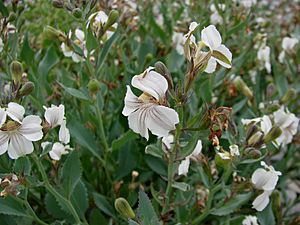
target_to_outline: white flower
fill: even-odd
[[[292,142],[293,134],[294,136],[297,132],[297,130],[299,123],[299,118],[296,117],[295,114],[291,113],[287,110],[287,112],[286,113],[283,107],[280,108],[280,109],[274,112],[274,121],[277,126],[279,126],[282,131],[282,133],[276,140],[279,144],[281,143],[285,145],[286,145]]]
[[[243,221],[242,220],[242,225],[259,225],[257,219],[257,217],[255,216],[248,215],[248,217],[247,215]]]
[[[240,155],[239,148],[238,146],[234,144],[235,145],[230,145],[229,147],[230,151],[230,155],[233,156],[239,156]]]
[[[163,142],[167,149],[171,149],[172,145],[174,141],[174,135],[170,134],[162,138],[162,142]]]
[[[59,106],[51,105],[52,106],[48,108],[44,106],[45,112],[44,116],[46,120],[52,128],[62,125],[63,121],[65,117],[65,110],[64,105],[60,104]]]
[[[95,32],[96,34],[99,33],[99,32],[105,25],[107,23],[108,17],[104,11],[99,11],[90,15],[87,22],[87,27],[89,27],[91,23],[91,27]],[[113,35],[114,31],[110,30],[107,30],[106,33],[106,38],[108,39]],[[112,26],[113,29],[116,29],[118,25],[117,23],[114,23]]]
[[[208,27],[204,28],[201,32],[201,39],[204,44],[210,49],[211,53],[215,52],[219,52],[220,53],[227,58],[227,59],[230,63],[232,60],[232,54],[228,48],[224,45],[223,46],[221,36],[220,34],[214,25],[209,25]],[[231,64],[228,64],[228,63],[216,58],[212,56],[211,56],[206,67],[205,72],[209,73],[213,73],[216,70],[217,62],[226,68],[231,68]]]
[[[64,146],[64,145],[58,142],[57,142],[55,143],[54,143],[50,151],[49,150],[49,155],[51,158],[52,159],[57,161],[60,160],[62,155],[68,154],[70,150],[74,150],[68,145]],[[44,150],[47,146],[53,144],[49,142],[43,142],[41,145]]]
[[[202,149],[202,141],[200,140],[199,139],[192,153],[183,160],[181,162],[179,165],[178,170],[178,175],[184,175],[186,176],[188,172],[190,163],[190,158],[194,156],[195,157],[199,155],[201,153]]]
[[[10,102],[8,105],[8,107],[3,109],[4,108],[0,108],[0,129],[2,126],[6,121],[7,116],[9,116],[11,119],[20,123],[23,118],[24,112],[25,114],[25,109],[20,105],[14,102]]]
[[[272,128],[272,123],[269,116],[265,115],[261,118],[260,127],[261,125],[261,129],[264,133],[265,136]]]
[[[4,128],[0,131],[0,155],[4,154],[7,150],[10,158],[15,159],[28,154],[32,153],[34,149],[32,141],[37,141],[42,139],[43,135],[41,123],[42,121],[38,116],[30,115],[24,118],[20,123],[12,121],[9,121]]]
[[[127,86],[127,92],[124,101],[125,105],[122,112],[123,116],[128,116],[129,126],[133,131],[139,134],[144,137],[148,140],[149,136],[148,129],[155,135],[159,137],[163,137],[168,135],[170,131],[175,129],[175,125],[179,123],[179,119],[178,115],[176,111],[170,108],[163,105],[165,101],[165,94],[168,88],[168,84],[166,79],[160,74],[148,68],[144,73],[134,76],[131,83],[135,87],[144,92],[138,97],[132,93],[130,86]]]
[[[183,55],[184,53],[184,43],[185,39],[183,34],[182,33],[174,32],[173,31],[172,42],[173,43],[178,54]]]
[[[73,42],[81,48],[85,57],[87,57],[87,51],[86,47],[85,36],[83,31],[79,29],[76,29],[75,31],[75,35],[77,39]],[[61,48],[63,52],[63,54],[67,57],[71,57],[74,62],[77,63],[81,61],[84,61],[84,59],[83,57],[79,55],[71,49],[64,43],[61,44]],[[71,39],[72,35],[72,33],[70,30],[68,37],[69,35],[69,39]]]
[[[282,41],[282,47],[284,51],[288,52],[293,51],[293,50],[297,44],[298,44],[299,40],[295,38],[285,37],[284,37]]]
[[[2,52],[4,45],[2,40],[0,36],[0,54]]]
[[[255,4],[258,2],[255,0],[239,0],[238,2],[246,8],[250,8]]]
[[[260,63],[260,64],[264,66],[268,73],[271,73],[270,55],[270,47],[268,46],[264,46],[260,47],[257,53],[257,57]]]
[[[66,126],[66,120],[63,120],[62,124],[60,125],[59,134],[59,141],[65,144],[68,144],[70,141],[70,135],[69,130]]]
[[[255,171],[252,176],[251,181],[256,189],[261,190],[264,192],[257,197],[256,198],[252,204],[254,209],[255,208],[257,211],[261,211],[268,205],[269,201],[269,197],[276,186],[280,175],[281,175],[281,171],[276,171],[272,166],[268,166],[265,162],[261,162],[261,165],[265,168],[260,168]]]
[[[212,13],[210,17],[210,19],[211,23],[215,25],[217,24],[221,24],[223,23],[223,19],[221,15],[219,13],[215,5],[216,4],[211,4],[210,7],[210,9]],[[222,11],[226,10],[225,9],[225,4],[218,4],[218,8]]]

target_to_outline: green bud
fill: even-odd
[[[258,150],[254,148],[250,147],[249,147],[245,149],[244,152],[244,154],[248,157],[246,158],[257,159],[261,157],[261,152]]]
[[[115,200],[115,209],[124,217],[128,219],[133,219],[135,218],[135,214],[133,210],[129,204],[126,199],[122,198],[119,198]]]
[[[119,17],[119,12],[116,10],[111,10],[109,14],[108,19],[105,25],[104,29],[105,31],[109,29],[114,23],[116,23]]]
[[[72,13],[74,17],[78,18],[82,18],[82,10],[78,8],[76,8],[72,10]]]
[[[23,68],[21,63],[17,61],[13,61],[10,65],[10,69],[12,76],[12,78],[15,84],[16,84],[21,81],[23,72]]]
[[[52,5],[56,8],[63,8],[64,6],[64,1],[62,0],[53,0],[52,3]]]
[[[100,85],[99,81],[95,79],[91,79],[88,84],[88,90],[92,93],[94,94],[99,91],[100,87]]]
[[[257,131],[256,133],[249,138],[247,144],[248,142],[248,146],[251,146],[259,148],[263,143],[263,141],[264,135],[262,131]]]
[[[246,140],[247,140],[260,129],[258,127],[255,123],[250,123],[252,124],[248,125],[248,128],[246,132]]]
[[[275,127],[271,127],[273,128],[265,135],[264,140],[265,143],[268,143],[275,140],[282,134],[282,130],[277,126],[273,126]]]
[[[295,98],[296,94],[296,90],[292,88],[291,89],[290,88],[282,98],[281,100],[283,104],[284,102],[284,104],[288,103]]]
[[[231,162],[230,153],[228,152],[221,152],[223,153],[218,152],[215,156],[215,162],[217,166],[223,168],[227,168],[227,167],[230,163]]]
[[[34,83],[30,81],[27,82],[23,85],[22,86],[18,93],[18,96],[16,97],[20,97],[19,98],[30,94],[32,93],[35,87]]]
[[[155,71],[162,75],[167,79],[169,87],[171,90],[173,87],[173,83],[171,75],[168,69],[165,65],[165,64],[160,61],[156,62],[154,66],[155,66]]]
[[[54,28],[50,26],[46,26],[44,29],[44,32],[47,38],[53,40],[59,39],[60,41],[65,42],[67,40],[67,36],[62,32],[61,31]]]
[[[250,99],[254,98],[253,97],[253,93],[247,85],[242,79],[239,75],[238,77],[236,77],[233,81],[233,82],[239,91],[241,91],[244,95]]]
[[[11,12],[8,17],[7,22],[11,22],[15,20],[17,17],[15,13],[13,12]]]

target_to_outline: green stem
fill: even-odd
[[[32,157],[35,162],[44,182],[45,187],[55,198],[61,200],[59,201],[65,205],[68,210],[72,215],[74,218],[76,222],[76,224],[82,224],[82,223],[76,211],[70,201],[64,197],[53,188],[48,179],[48,177],[46,173],[45,174],[45,170],[37,155],[33,154],[32,153]]]
[[[29,201],[24,201],[24,203],[26,207],[29,211],[32,216],[33,219],[39,224],[44,225],[48,225],[48,224],[44,222],[40,219],[38,217],[28,202]]]
[[[104,147],[106,153],[109,152],[109,148],[108,144],[106,140],[106,137],[104,129],[102,115],[99,105],[96,102],[96,111],[98,119],[99,125],[100,136],[102,140]]]

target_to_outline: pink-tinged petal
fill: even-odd
[[[7,114],[5,110],[1,108],[0,109],[0,129],[5,122],[6,122]]]
[[[257,197],[255,199],[252,204],[253,208],[257,210],[257,211],[261,211],[268,205],[269,201],[269,196],[271,193],[267,191],[265,191]]]
[[[4,154],[6,152],[8,148],[9,136],[6,132],[0,131],[0,155]]]
[[[22,156],[24,156],[33,152],[34,148],[32,142],[26,139],[25,137],[18,133],[16,133],[10,136],[10,141],[8,147],[8,154],[11,159],[16,159]]]
[[[59,141],[65,144],[68,144],[70,141],[70,134],[69,130],[66,126],[66,121],[64,120],[61,125],[59,131]]]
[[[148,140],[149,139],[149,135],[148,130],[146,126],[146,116],[148,109],[147,107],[143,107],[132,113],[128,116],[129,127],[135,132],[138,133],[143,137],[144,137]]]
[[[8,116],[15,121],[19,122],[20,124],[22,120],[25,113],[25,111],[24,107],[14,102],[10,102],[8,105],[8,108],[6,110]]]
[[[178,170],[178,175],[184,175],[186,176],[188,172],[190,163],[190,158],[188,157],[187,156],[184,160],[183,159],[179,165]]]
[[[217,62],[215,58],[211,57],[208,61],[205,71],[207,73],[212,73],[216,70]]]
[[[218,31],[214,25],[209,25],[208,27],[204,28],[201,32],[201,38],[202,42],[212,50],[216,50],[221,44],[222,41],[220,33]]]
[[[155,105],[148,110],[148,111],[146,123],[147,128],[155,135],[159,137],[163,137],[168,135],[170,131],[175,130],[175,125],[179,123],[179,119],[178,115],[176,111],[170,108],[163,106],[159,105]]]
[[[152,70],[150,72],[146,71],[143,73],[139,75],[135,75],[132,79],[132,86],[141,90],[142,91],[147,93],[152,96],[158,100],[163,99],[168,88],[168,83],[166,79],[160,74]]]
[[[222,45],[220,46],[215,50],[221,53],[231,62],[232,60],[232,54],[228,48],[224,45]],[[218,59],[216,59],[219,64],[226,68],[231,68],[231,65]]]
[[[21,134],[30,141],[37,141],[42,139],[43,135],[41,123],[42,121],[38,116],[30,115],[23,119],[21,127],[19,129],[19,133]]]
[[[124,107],[122,113],[124,116],[128,116],[133,112],[140,108],[143,103],[139,100],[137,96],[133,93],[129,85],[127,85],[127,90],[126,95],[124,101]]]

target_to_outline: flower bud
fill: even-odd
[[[100,87],[100,85],[99,81],[95,79],[91,79],[88,84],[87,87],[88,85],[88,90],[92,93],[94,94],[99,91]]]
[[[82,13],[81,9],[77,8],[76,8],[72,10],[72,13],[74,17],[78,18],[82,18]]]
[[[215,156],[215,162],[218,167],[225,168],[230,164],[231,160],[230,153],[228,152],[218,152]]]
[[[250,124],[246,132],[246,140],[248,140],[252,135],[256,133],[259,129],[257,125],[252,123],[253,124]]]
[[[7,20],[7,22],[11,22],[15,20],[17,18],[15,13],[13,12],[11,12],[8,17]]]
[[[248,146],[252,146],[258,148],[263,144],[263,141],[264,135],[262,131],[257,131],[256,133],[249,138],[247,142]]]
[[[256,159],[261,157],[261,152],[258,150],[254,148],[250,147],[248,149],[247,147],[244,151],[244,154],[248,157],[246,158]]]
[[[135,218],[135,214],[133,210],[129,204],[126,199],[122,198],[119,198],[115,200],[115,209],[124,217],[128,219],[132,219]]]
[[[278,190],[274,190],[271,195],[273,200],[272,208],[274,213],[277,220],[278,221],[282,221],[282,205],[280,196],[280,192]]]
[[[171,75],[168,69],[165,65],[165,64],[160,61],[159,61],[157,62],[156,62],[154,66],[155,66],[155,71],[162,75],[167,79],[168,83],[169,89],[172,89],[173,87],[173,83]]]
[[[116,23],[119,17],[119,12],[116,10],[111,10],[109,14],[108,19],[105,25],[104,29],[105,31],[109,29],[114,23]]]
[[[242,92],[245,96],[251,99],[252,97],[253,99],[253,94],[249,87],[247,85],[242,79],[239,75],[238,77],[236,77],[233,81],[233,82],[238,90]]]
[[[282,130],[277,126],[273,126],[271,130],[265,135],[264,140],[265,143],[268,143],[275,140],[282,134]]]
[[[296,90],[292,88],[290,89],[286,92],[286,93],[282,98],[282,100],[281,98],[282,103],[286,104],[287,103],[294,99],[296,95]]]
[[[20,82],[22,78],[23,68],[21,63],[17,61],[13,61],[10,65],[10,69],[12,76],[12,78],[15,84],[19,83]]]
[[[26,96],[32,93],[35,87],[34,83],[29,81],[25,83],[18,92],[18,93],[17,97],[19,98],[25,96]]]
[[[46,26],[44,29],[44,32],[46,36],[48,39],[52,39],[54,40],[58,39],[63,42],[65,42],[67,40],[67,36],[62,32],[61,31],[54,28],[50,26]]]
[[[64,6],[64,1],[62,0],[53,0],[52,3],[52,5],[56,8],[63,8]]]

